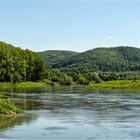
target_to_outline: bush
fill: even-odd
[[[70,85],[74,82],[73,81],[72,77],[64,75],[60,80],[61,81],[59,81],[61,85]]]
[[[77,83],[80,84],[86,85],[90,83],[89,82],[83,75],[79,74],[79,76],[77,80]]]
[[[13,112],[18,113],[22,111],[13,104],[7,100],[3,99],[0,99],[0,113],[6,113],[7,115],[7,113],[12,111]]]
[[[95,83],[101,83],[101,81],[102,81],[97,73],[95,73]]]
[[[59,77],[55,76],[54,75],[51,79],[51,81],[55,82],[59,82]]]

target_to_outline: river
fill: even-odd
[[[102,140],[135,139],[140,139],[140,90],[120,89],[87,89],[79,87],[48,87],[44,88],[22,89],[11,89],[6,91],[1,91],[2,93],[11,97],[10,100],[20,107],[26,112],[25,116],[7,117],[0,117],[0,140],[39,140],[90,140],[95,139]]]

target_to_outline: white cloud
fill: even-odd
[[[117,39],[116,38],[116,37],[111,35],[108,35],[107,38],[111,40]]]

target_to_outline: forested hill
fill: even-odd
[[[64,59],[68,57],[72,57],[73,55],[78,54],[77,52],[69,51],[55,50],[48,50],[50,51],[39,52],[39,53],[41,56],[45,61],[45,62],[51,66],[55,65],[55,64],[59,63],[64,60]]]
[[[56,51],[55,53],[49,52],[49,56],[47,52],[43,54],[45,58],[45,60],[50,62],[50,65],[54,68],[58,68],[64,71],[72,71],[76,70],[83,71],[133,71],[140,70],[140,49],[138,48],[131,47],[125,46],[119,46],[121,47],[107,48],[98,48],[94,49],[81,53],[76,53],[73,55],[66,55],[60,59],[57,59],[58,56]],[[53,57],[51,57],[51,62],[50,59],[51,53],[53,54]]]
[[[43,60],[42,62],[42,58],[35,53],[29,50],[24,50],[20,48],[17,48],[9,44],[3,43],[5,42],[0,42],[0,82],[13,82],[30,81],[37,81],[43,79],[45,74],[45,66]]]

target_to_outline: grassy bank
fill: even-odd
[[[135,81],[123,80],[116,80],[114,81],[109,81],[98,83],[92,82],[88,85],[85,87],[94,88],[140,88],[140,80]]]
[[[0,99],[0,114],[9,115],[16,115],[16,113],[20,113],[22,111],[18,108],[13,104],[9,101],[4,99]]]
[[[29,82],[15,83],[16,84],[5,82],[0,82],[0,88],[16,88],[14,87],[19,88],[24,88],[37,87],[45,87],[46,85],[46,83],[42,82]]]
[[[140,80],[133,81],[131,80],[116,80],[112,81],[103,81],[100,83],[90,82],[88,86],[87,84],[86,87],[91,88],[140,88]],[[44,87],[48,85],[56,86],[60,86],[61,85],[57,82],[50,82],[52,83],[46,82],[26,82],[11,84],[13,83],[4,82],[0,82],[0,88],[4,89],[7,88],[29,88],[40,87]],[[71,85],[76,86],[77,86],[80,84],[76,84],[74,83]]]
[[[7,96],[5,96],[1,94],[0,95],[0,115],[16,115],[16,113],[20,113],[21,111],[21,109],[20,109],[13,104],[8,100]]]

